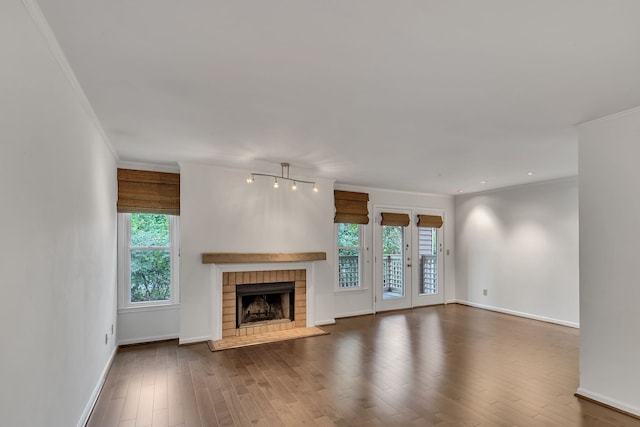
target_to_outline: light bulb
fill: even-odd
[[[250,184],[251,183],[252,183],[254,179],[252,174],[251,176],[246,179],[246,182]]]
[[[294,192],[297,188],[297,184],[294,180],[293,183],[291,187],[291,188]]]
[[[279,189],[279,184],[277,180],[277,177],[274,182],[273,187],[277,189],[278,187]]]
[[[319,190],[318,188],[314,183],[313,187],[313,191],[317,193]]]

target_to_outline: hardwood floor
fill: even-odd
[[[175,341],[122,348],[118,353],[88,425],[93,426],[212,426],[219,425],[298,426],[433,426],[640,426],[640,421],[574,397],[578,384],[578,330],[453,304],[339,320],[336,325],[325,327],[329,335],[211,353],[205,344],[178,347]]]

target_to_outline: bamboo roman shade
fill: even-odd
[[[176,215],[180,215],[180,175],[175,173],[169,173],[123,169],[118,168],[118,192],[117,211],[129,213],[150,213]]]
[[[417,226],[420,227],[441,228],[443,224],[443,220],[441,216],[429,215],[418,215],[418,219]]]
[[[381,225],[385,226],[400,226],[407,227],[410,223],[410,218],[408,214],[400,213],[388,213],[384,212],[380,214],[382,215]]]
[[[369,220],[368,215],[368,208],[367,206],[369,199],[368,193],[351,192],[347,191],[334,190],[335,208],[335,212],[334,223],[368,224]]]

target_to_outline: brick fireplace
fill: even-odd
[[[228,272],[222,272],[222,338],[254,335],[262,333],[288,330],[298,328],[307,328],[307,314],[306,310],[307,300],[306,269],[290,269],[288,270],[271,270]],[[237,295],[237,287],[251,285],[251,290],[259,292],[260,288],[271,289],[270,284],[283,284],[289,282],[293,283],[293,297],[292,318],[271,319],[250,323],[240,325],[238,306],[243,299]]]

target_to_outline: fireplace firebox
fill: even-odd
[[[242,328],[277,323],[295,321],[295,281],[289,282],[265,283],[243,285],[236,288],[236,319],[237,317],[236,328]]]

